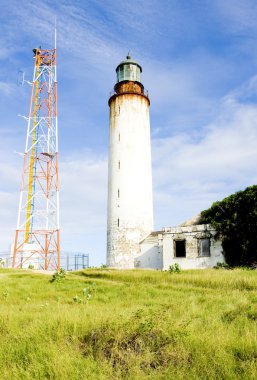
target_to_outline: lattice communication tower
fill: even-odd
[[[57,92],[56,49],[44,50],[37,48],[33,50],[35,62],[29,111],[26,141],[18,215],[17,226],[13,251],[13,259],[12,264],[13,268],[27,268],[31,266],[36,269],[53,270],[60,270],[60,242],[59,209],[58,154]]]

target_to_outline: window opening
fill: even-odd
[[[120,169],[120,161],[118,161],[118,169]]]
[[[175,252],[174,256],[177,257],[186,257],[186,246],[185,242],[187,241],[183,240],[175,240],[174,243]]]
[[[206,239],[199,239],[199,256],[202,257],[210,256],[210,239],[208,238],[204,238]]]
[[[118,228],[120,224],[119,217],[117,222]]]
[[[120,196],[120,190],[118,188],[118,199]]]

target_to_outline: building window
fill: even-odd
[[[175,240],[174,243],[174,256],[177,257],[186,257],[186,243],[185,245],[186,241],[184,240]]]
[[[119,132],[118,139],[120,142],[120,134]]]
[[[117,222],[118,228],[120,226],[120,222],[119,217]]]
[[[210,240],[209,238],[205,238],[203,239],[199,239],[199,256],[202,257],[210,256]]]
[[[118,188],[118,198],[120,198],[120,190]]]
[[[120,161],[118,161],[118,169],[120,169]]]

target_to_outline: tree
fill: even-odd
[[[213,203],[211,207],[201,213],[200,224],[210,223],[217,231],[216,238],[221,238],[225,259],[230,266],[250,265],[257,261],[257,186],[255,185],[246,188],[244,191],[240,191],[223,199],[222,201]]]

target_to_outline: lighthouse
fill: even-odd
[[[107,232],[107,265],[111,267],[127,269],[135,267],[135,262],[140,255],[140,242],[148,236],[153,230],[152,174],[151,163],[151,148],[149,110],[150,101],[141,80],[142,67],[129,56],[116,67],[117,82],[114,87],[114,91],[109,100],[109,150],[108,173],[108,209]]]

